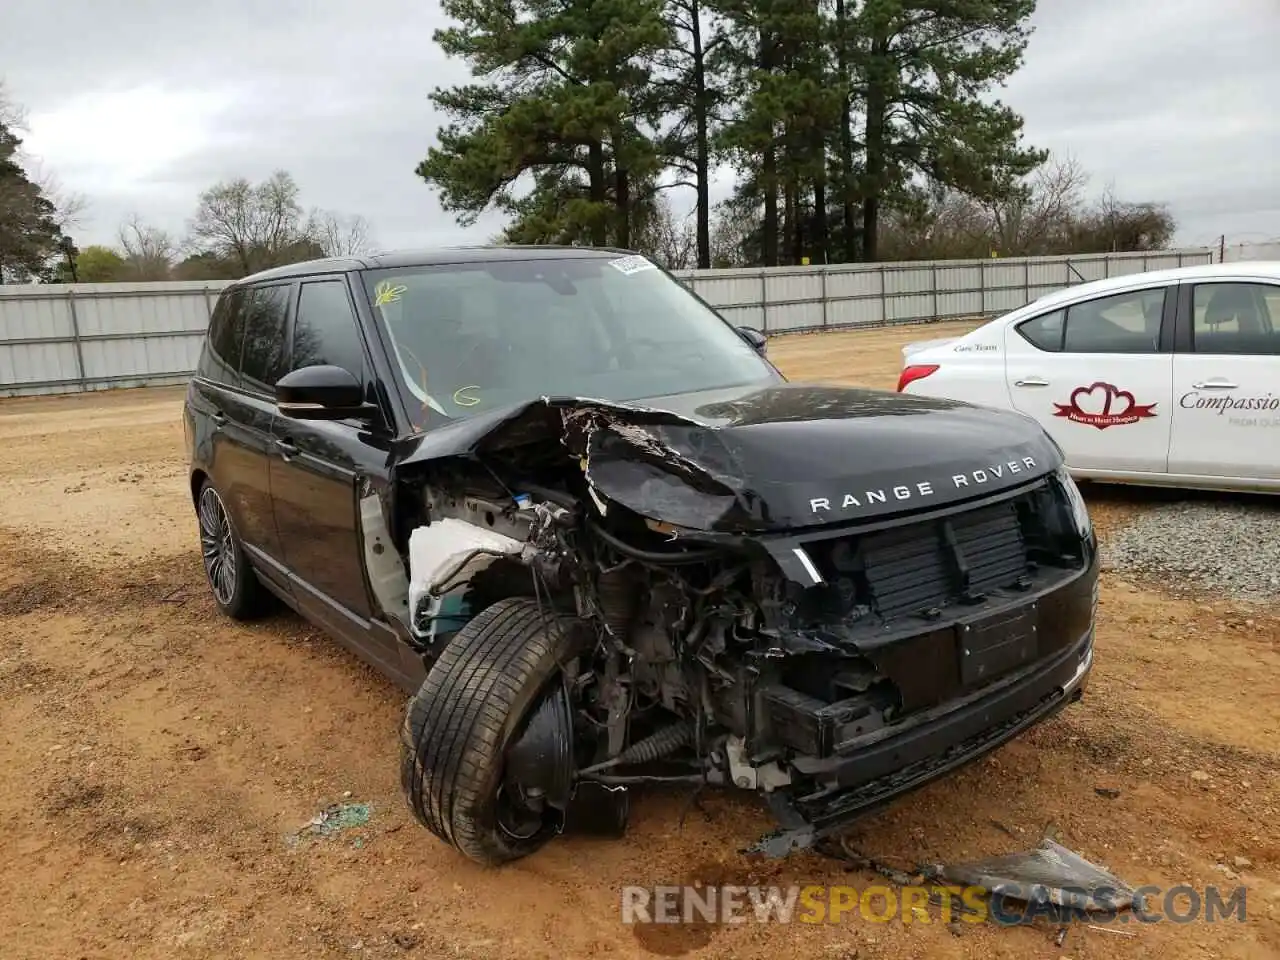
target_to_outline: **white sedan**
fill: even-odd
[[[1280,261],[1204,265],[1129,275],[1067,287],[1000,317],[959,338],[918,342],[905,347],[898,391],[1015,410],[1039,421],[1063,449],[1071,473],[1081,479],[1225,490],[1280,492]]]

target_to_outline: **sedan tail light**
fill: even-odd
[[[901,371],[897,387],[897,392],[902,392],[911,383],[929,376],[939,369],[939,364],[921,364],[919,365],[908,365]]]

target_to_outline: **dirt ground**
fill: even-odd
[[[1104,573],[1095,673],[1084,701],[983,761],[900,801],[852,831],[858,850],[900,866],[1013,851],[1032,846],[1051,822],[1066,844],[1136,884],[1247,886],[1248,921],[1073,929],[1059,948],[1050,928],[949,927],[941,922],[635,927],[620,921],[621,887],[692,881],[869,884],[883,881],[811,854],[763,862],[738,852],[771,825],[752,801],[712,795],[698,812],[678,793],[639,797],[629,836],[620,842],[564,837],[533,857],[498,871],[476,868],[433,839],[412,820],[398,790],[396,736],[403,699],[397,691],[292,614],[244,627],[216,615],[203,580],[185,474],[179,389],[0,401],[0,958],[505,957],[982,958],[1146,956],[1260,958],[1280,953],[1280,610],[1176,600]],[[770,351],[790,376],[893,386],[902,342],[950,333],[939,326],[779,338]],[[321,809],[345,799],[370,804],[368,824],[325,838],[289,841]],[[1151,507],[1140,495],[1089,493],[1102,536],[1131,510]]]

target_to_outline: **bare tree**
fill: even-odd
[[[132,279],[147,281],[171,279],[178,250],[178,245],[169,233],[159,228],[144,224],[136,212],[120,226],[117,236],[119,244],[124,253],[127,275]]]
[[[638,227],[633,239],[635,248],[644,253],[666,268],[672,270],[692,269],[696,266],[698,257],[697,227],[692,214],[677,216],[665,194],[659,194],[655,199],[650,213]]]
[[[208,253],[233,263],[242,275],[318,254],[319,246],[310,219],[306,217],[298,200],[298,186],[286,171],[278,171],[262,183],[254,184],[243,178],[217,184],[201,194],[197,211],[189,226],[190,245],[195,252]]]
[[[717,204],[711,230],[711,268],[723,268],[737,266],[750,261],[746,253],[747,242],[757,224],[757,211],[747,210],[731,199]]]
[[[41,162],[37,161],[32,164],[31,176],[34,182],[38,184],[44,194],[55,207],[55,221],[64,233],[84,225],[89,204],[88,198],[82,193],[66,189],[58,178],[47,170]]]
[[[1013,198],[987,206],[993,240],[999,249],[1009,255],[1040,255],[1060,246],[1083,207],[1083,192],[1089,178],[1074,156],[1051,159],[1036,170]]]
[[[318,211],[312,214],[312,226],[311,231],[326,256],[347,256],[358,255],[369,252],[374,246],[368,221],[360,215],[346,217],[327,211]]]

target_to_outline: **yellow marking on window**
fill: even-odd
[[[407,286],[394,284],[390,281],[385,280],[375,284],[375,306],[382,306],[389,303],[398,302],[407,291]]]
[[[479,391],[481,388],[477,385],[469,385],[460,388],[454,392],[452,399],[455,404],[459,406],[469,407],[479,404],[481,401],[479,397],[471,396],[465,393],[467,391]]]

